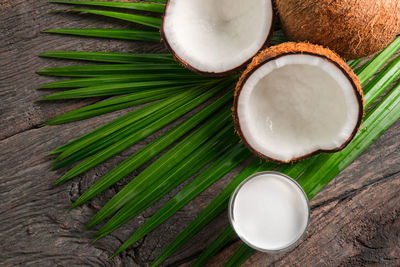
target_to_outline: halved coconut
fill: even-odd
[[[271,0],[167,0],[161,31],[162,37],[167,47],[179,62],[191,70],[204,74],[223,75],[239,70],[243,66],[264,47],[271,33],[273,24],[273,10]]]
[[[307,43],[285,43],[265,50],[255,57],[241,77],[236,88],[234,107],[234,113],[235,127],[242,140],[254,153],[260,157],[281,162],[289,162],[303,159],[320,152],[333,152],[343,149],[355,135],[361,123],[363,112],[363,96],[359,80],[350,68],[342,59],[329,49]]]

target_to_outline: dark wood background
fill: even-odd
[[[89,101],[69,101],[36,104],[35,99],[48,93],[34,90],[40,85],[53,79],[37,76],[34,72],[45,67],[70,64],[74,62],[37,58],[38,54],[48,51],[59,50],[122,51],[140,52],[163,51],[162,45],[128,41],[114,41],[41,34],[41,30],[64,27],[130,27],[127,23],[88,15],[82,16],[67,14],[47,14],[52,10],[60,8],[43,0],[0,0],[0,210],[0,266],[24,265],[39,266],[147,266],[162,250],[230,180],[234,175],[227,176],[185,207],[160,227],[125,252],[108,262],[107,258],[142,223],[167,201],[167,197],[134,219],[129,224],[94,244],[90,244],[92,231],[84,231],[83,227],[105,202],[117,192],[127,181],[121,182],[88,204],[73,210],[68,210],[68,206],[89,186],[119,162],[151,140],[160,135],[161,131],[127,150],[98,167],[59,187],[52,185],[65,171],[51,172],[49,168],[50,157],[45,155],[56,147],[126,112],[118,112],[71,124],[49,127],[39,127],[43,122],[58,114],[84,105]],[[312,219],[307,235],[297,247],[288,252],[274,255],[256,254],[246,264],[250,266],[400,266],[400,122],[397,122],[360,157],[320,193],[312,202]],[[227,216],[223,214],[167,261],[168,266],[187,265],[219,232],[227,224]],[[231,255],[241,242],[236,241],[214,258],[210,265],[219,266]]]

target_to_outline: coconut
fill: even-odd
[[[254,58],[240,78],[236,87],[233,112],[236,131],[245,145],[259,157],[280,162],[288,162],[300,160],[321,152],[335,152],[344,148],[354,137],[361,124],[363,112],[363,96],[359,80],[348,65],[336,54],[329,49],[307,43],[294,43],[290,42],[266,49]]]
[[[355,59],[370,55],[386,47],[395,37],[400,31],[400,0],[338,0],[334,1],[328,0],[305,0],[301,1],[285,0],[276,0],[276,5],[283,28],[289,38],[295,41],[307,41],[325,46],[335,51],[345,59]]]
[[[179,62],[191,70],[204,74],[217,75],[224,75],[238,71],[244,65],[265,46],[272,31],[273,21],[273,10],[271,0],[167,0],[166,7],[161,29],[161,35],[167,47]]]

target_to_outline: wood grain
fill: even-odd
[[[41,84],[53,80],[34,74],[39,69],[57,65],[76,64],[76,62],[42,59],[36,56],[42,52],[58,50],[121,51],[165,51],[161,45],[144,43],[40,34],[42,30],[60,27],[108,27],[125,28],[131,25],[110,19],[66,14],[46,14],[63,6],[49,4],[42,0],[2,0],[0,4],[0,121],[0,253],[0,266],[30,265],[35,266],[147,266],[162,250],[241,169],[236,169],[181,210],[165,223],[125,252],[110,261],[106,259],[136,229],[180,188],[174,191],[123,227],[92,245],[89,237],[94,231],[84,231],[83,227],[106,202],[143,168],[134,173],[88,204],[70,211],[67,207],[91,184],[128,156],[162,133],[164,129],[74,180],[56,188],[53,184],[66,170],[53,172],[48,169],[51,158],[45,155],[59,145],[115,118],[128,111],[118,112],[71,124],[49,127],[39,127],[42,123],[53,116],[86,104],[89,101],[72,101],[45,103],[36,103],[35,99],[47,93],[34,90]],[[307,236],[297,247],[286,253],[273,255],[257,254],[247,262],[247,266],[400,266],[400,122],[397,122],[360,157],[325,188],[312,202],[312,219]],[[167,261],[166,266],[188,265],[193,259],[219,232],[227,223],[226,214],[222,214]],[[209,265],[220,266],[233,252],[240,242],[234,242],[212,260]]]

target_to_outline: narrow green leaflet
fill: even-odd
[[[213,135],[224,125],[231,120],[231,110],[224,110],[210,119],[199,128],[164,154],[157,160],[142,172],[111,199],[94,217],[89,223],[87,227],[91,227],[95,225],[106,218],[111,215],[151,185],[155,181],[162,178],[166,173],[194,151],[196,149],[207,140],[207,138]]]
[[[88,189],[72,206],[75,207],[82,204],[102,192],[133,171],[158,154],[174,142],[201,123],[207,118],[216,112],[220,108],[233,99],[233,91],[231,90],[210,104],[194,115],[160,137],[153,141],[143,148],[128,158],[108,173]]]
[[[40,75],[54,76],[67,77],[95,77],[107,75],[118,74],[118,75],[125,74],[140,74],[181,73],[190,72],[182,67],[175,63],[167,63],[147,64],[143,64],[137,63],[135,64],[124,64],[102,65],[89,65],[79,66],[61,67],[49,68],[41,70],[37,72]]]
[[[183,189],[173,198],[168,202],[130,237],[113,255],[114,256],[120,253],[150,232],[171,216],[185,205],[191,200],[210,186],[234,168],[240,164],[251,155],[250,151],[241,143],[237,143],[233,148],[223,155],[214,163],[197,177],[188,185]]]
[[[249,257],[253,255],[255,251],[251,248],[245,244],[243,243],[235,253],[224,266],[225,267],[237,267],[242,265]]]
[[[109,11],[98,10],[82,9],[67,9],[70,11],[82,12],[104,16],[118,19],[143,25],[158,29],[160,28],[162,20],[161,18],[152,17],[148,16],[140,15],[125,13]]]
[[[117,8],[125,9],[129,9],[145,11],[161,13],[163,13],[165,5],[164,4],[154,3],[149,3],[127,2],[116,2],[94,1],[57,1],[51,0],[53,1],[49,1],[50,3],[69,4],[80,5],[99,6]]]
[[[197,267],[204,266],[211,257],[215,255],[215,253],[221,250],[227,244],[233,239],[237,237],[237,236],[233,228],[229,225],[227,225],[222,231],[221,233],[201,254],[192,265],[192,267]],[[155,266],[161,263],[162,262],[155,262],[150,266]]]
[[[353,69],[357,67],[363,60],[363,58],[355,60],[351,60],[346,63]]]
[[[400,48],[400,36],[399,36],[385,49],[361,68],[356,70],[356,73],[359,78],[362,85],[363,85],[382,67]]]
[[[112,29],[90,28],[84,28],[80,29],[72,28],[65,28],[61,29],[54,29],[42,31],[45,33],[59,34],[91,37],[106,38],[128,40],[146,41],[153,42],[161,42],[161,37],[159,31],[143,30],[119,29]]]
[[[118,228],[157,201],[177,186],[189,178],[194,175],[204,167],[238,142],[238,138],[235,135],[231,124],[229,123],[224,128],[191,154],[178,165],[172,169],[161,179],[152,184],[152,186],[142,192],[128,203],[101,228],[96,234],[97,239],[105,236]]]
[[[273,36],[270,41],[268,45],[268,46],[272,46],[289,41],[289,40],[284,34],[282,31],[275,31],[273,34]]]
[[[156,1],[150,0],[144,0],[142,1],[149,2],[164,3],[166,3],[167,0],[154,0]]]
[[[144,119],[150,123],[146,124],[142,124],[139,126],[133,127],[131,125],[122,138],[113,144],[109,146],[95,155],[87,159],[75,166],[64,175],[58,182],[63,182],[72,178],[84,172],[106,160],[153,133],[203,103],[212,97],[222,89],[219,85],[209,90],[206,91],[198,97],[195,95],[182,99],[178,105],[171,105],[160,111],[157,116],[152,115]]]
[[[41,57],[67,59],[79,60],[100,62],[121,63],[169,63],[174,62],[173,57],[169,54],[158,54],[146,53],[147,54],[130,53],[101,52],[74,51],[55,51],[51,52],[47,52],[39,55]]]
[[[364,97],[366,108],[370,105],[400,76],[400,56],[391,62],[375,77],[363,88],[364,93]]]
[[[201,76],[188,74],[189,73],[177,73],[175,74],[156,74],[124,75],[109,75],[100,77],[86,78],[80,78],[65,80],[57,81],[42,85],[38,89],[64,88],[87,87],[118,83],[138,82],[149,81],[163,81],[170,80],[168,81],[180,80],[178,81],[185,80],[190,82],[193,81],[197,81],[199,82],[211,80]]]

